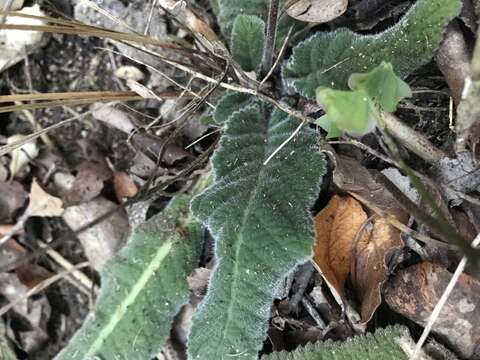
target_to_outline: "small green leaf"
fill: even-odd
[[[220,99],[216,105],[216,108],[213,115],[214,119],[217,124],[222,124],[235,112],[240,110],[253,103],[255,98],[248,94],[230,91],[227,91]]]
[[[205,115],[200,117],[199,121],[201,125],[208,126],[213,126],[217,124],[213,116],[213,115],[208,114],[210,115]]]
[[[228,38],[232,31],[234,21],[238,15],[253,15],[265,20],[267,15],[269,2],[271,0],[211,0],[212,6],[216,6],[217,10],[216,15],[222,31]],[[280,47],[290,28],[294,25],[294,29],[298,30],[304,27],[305,25],[293,19],[284,13],[281,13],[279,20],[278,29],[277,46]],[[281,9],[287,0],[280,0]]]
[[[329,119],[327,115],[324,115],[314,122],[327,132],[327,139],[339,137],[343,134],[343,131],[342,131],[336,127],[334,123]]]
[[[324,108],[328,117],[326,121],[324,120],[319,123],[322,127],[322,123],[334,131],[338,135],[338,130],[347,132],[352,135],[363,135],[373,130],[377,123],[376,111],[373,103],[366,93],[362,91],[346,91],[330,89],[330,88],[319,87],[317,90],[317,100]]]
[[[349,30],[342,29],[332,32],[318,32],[295,47],[292,55],[282,68],[283,80],[289,89],[298,92],[305,97],[314,98],[316,89],[320,86],[326,86],[337,89],[347,89],[347,81],[351,74],[369,71],[383,61],[390,62],[399,76],[403,78],[420,66],[428,62],[439,45],[443,37],[443,30],[449,22],[459,14],[461,6],[461,0],[418,0],[407,13],[400,22],[382,33],[373,35],[365,35],[357,34]]]
[[[264,21],[256,16],[246,15],[238,15],[235,20],[233,27],[231,38],[231,50],[233,58],[239,63],[243,70],[248,72],[257,70],[262,60],[262,55],[265,43],[265,25]]]
[[[352,337],[344,342],[331,342],[331,341],[309,344],[292,352],[276,352],[262,357],[261,360],[331,360],[335,359],[350,360],[382,360],[386,359],[399,360],[406,360],[410,357],[405,353],[404,348],[409,345],[412,350],[414,345],[406,328],[397,326],[378,330],[373,334],[369,333],[363,336]]]
[[[138,227],[124,249],[110,262],[102,270],[102,290],[97,302],[94,316],[90,317],[64,350],[55,359],[60,360],[90,360],[97,357],[103,360],[124,359],[149,359],[160,350],[170,332],[172,319],[181,307],[188,299],[188,286],[186,278],[197,266],[201,249],[202,237],[201,226],[190,217],[188,204],[191,198],[183,195],[173,198],[165,210]]]
[[[208,293],[194,318],[188,345],[189,360],[219,360],[223,359],[256,360],[266,335],[274,295],[282,279],[295,265],[304,261],[312,255],[313,236],[310,209],[318,195],[322,177],[325,172],[325,159],[318,151],[315,132],[305,127],[274,157],[265,165],[264,161],[298,128],[298,121],[277,109],[269,116],[260,104],[254,104],[232,114],[226,122],[224,135],[212,161],[215,175],[215,184],[193,200],[191,206],[193,213],[207,225],[215,239],[217,266],[211,278]]]
[[[404,98],[412,96],[411,90],[407,83],[396,76],[390,63],[382,62],[381,64],[368,73],[359,73],[351,75],[348,82],[349,86],[352,90],[361,90],[367,93],[372,99],[380,104],[385,111],[394,113],[400,100]]]

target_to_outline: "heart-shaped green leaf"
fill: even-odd
[[[362,91],[347,91],[330,89],[330,88],[319,87],[317,90],[317,100],[319,104],[323,106],[327,114],[327,118],[316,122],[322,127],[325,125],[324,129],[329,132],[329,137],[333,137],[338,134],[339,130],[356,136],[363,135],[373,130],[377,123],[376,110],[372,101],[366,93]],[[334,132],[331,135],[330,131]]]
[[[351,75],[348,82],[349,86],[352,90],[360,90],[365,92],[387,112],[393,112],[395,111],[400,100],[404,98],[412,96],[411,90],[407,83],[400,79],[393,71],[393,67],[390,63],[382,62],[381,64],[368,73],[357,73]]]

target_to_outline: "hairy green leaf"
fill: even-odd
[[[294,48],[292,56],[283,67],[283,79],[288,88],[292,89],[309,98],[314,98],[317,87],[324,86],[340,89],[346,89],[348,77],[353,73],[369,71],[383,61],[390,62],[399,76],[404,77],[420,66],[428,62],[443,37],[443,28],[459,13],[461,6],[461,0],[418,0],[400,22],[391,28],[377,35],[362,35],[343,29],[332,32],[320,32],[307,39]]]
[[[246,15],[238,15],[234,22],[231,38],[231,52],[234,59],[239,63],[243,70],[248,72],[257,70],[262,60],[262,55],[265,43],[265,22],[256,16]]]
[[[248,94],[230,91],[227,91],[220,99],[216,105],[216,108],[214,112],[214,119],[217,124],[222,124],[235,112],[240,110],[253,103],[255,98]]]
[[[208,293],[193,321],[188,347],[190,358],[197,360],[228,359],[256,359],[264,339],[273,298],[280,281],[293,267],[311,256],[313,243],[312,222],[309,210],[318,195],[321,179],[325,171],[325,162],[316,145],[315,133],[306,127],[264,166],[264,161],[288,138],[298,125],[298,121],[277,110],[268,117],[260,104],[254,104],[234,113],[228,120],[220,145],[213,158],[215,184],[193,200],[191,208],[194,214],[208,226],[216,241],[217,268],[212,276]]]
[[[153,354],[159,351],[169,334],[172,319],[179,309],[188,299],[188,286],[186,278],[198,264],[202,235],[201,226],[190,217],[188,205],[190,198],[184,195],[173,198],[165,210],[138,227],[127,245],[112,261],[107,264],[102,272],[102,290],[97,302],[94,316],[88,319],[82,328],[74,337],[66,348],[57,356],[57,360],[89,360],[96,356],[103,360],[120,359],[150,359]]]
[[[316,92],[317,96],[317,101],[325,108],[327,119],[320,118],[317,122],[325,130],[329,132],[328,137],[338,136],[338,131],[344,131],[352,135],[363,135],[373,130],[377,123],[376,110],[372,101],[368,95],[362,91],[347,91],[330,89],[330,88],[319,87]]]
[[[225,35],[230,36],[236,17],[241,14],[246,15],[251,15],[266,19],[267,16],[269,0],[210,0],[216,2],[216,4],[212,3],[212,6],[216,6],[217,10],[216,14],[221,28]],[[279,20],[277,45],[280,46],[283,40],[288,33],[289,29],[293,26],[297,29],[299,29],[305,25],[293,19],[285,14],[282,14]],[[286,0],[281,0],[282,9]]]
[[[328,342],[309,344],[304,347],[291,352],[276,352],[262,357],[262,360],[333,360],[337,359],[348,360],[382,360],[389,359],[400,360],[409,358],[400,345],[413,344],[406,328],[400,327],[389,327],[389,328],[377,330],[375,334],[370,333],[365,335],[352,338],[342,343]]]
[[[366,73],[358,73],[350,75],[348,82],[349,87],[353,90],[360,90],[365,92],[387,112],[393,112],[395,111],[400,100],[404,98],[412,96],[411,90],[408,84],[402,80],[395,74],[392,65],[389,63],[383,62],[371,71]]]

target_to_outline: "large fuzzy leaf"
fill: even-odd
[[[217,267],[211,279],[208,294],[194,319],[188,346],[190,358],[198,360],[227,359],[256,359],[265,337],[273,297],[281,279],[297,264],[311,257],[313,244],[312,221],[309,210],[318,195],[321,179],[325,171],[325,160],[318,151],[314,132],[306,127],[291,141],[265,166],[263,161],[298,127],[298,121],[277,110],[268,117],[260,105],[255,104],[234,113],[226,122],[226,128],[219,148],[213,158],[215,184],[193,200],[192,209],[195,215],[207,224],[216,241]]]
[[[397,327],[389,327],[389,328],[377,330],[375,334],[369,334],[352,338],[342,343],[327,342],[323,343],[309,344],[304,347],[291,352],[277,352],[262,357],[262,360],[333,360],[337,359],[348,360],[383,360],[387,359],[402,360],[406,360],[410,357],[403,351],[401,345],[405,346],[413,343],[409,337],[407,328]]]
[[[213,116],[216,123],[218,124],[222,124],[235,112],[240,110],[253,103],[255,99],[252,95],[238,92],[227,91],[220,99],[217,103]]]
[[[256,16],[240,15],[236,17],[233,27],[231,39],[231,52],[234,59],[239,63],[243,70],[248,72],[257,70],[262,60],[262,55],[265,44],[265,22]]]
[[[265,20],[267,16],[269,0],[211,0],[212,6],[216,11],[218,21],[223,32],[226,36],[230,36],[233,26],[234,21],[238,15],[253,15]],[[287,34],[290,27],[293,26],[298,29],[305,25],[291,18],[285,14],[282,14],[279,21],[277,46],[278,44],[280,46],[282,41]],[[286,0],[280,0],[282,7]]]
[[[188,207],[189,197],[179,196],[172,200],[165,210],[138,227],[126,247],[102,271],[102,291],[97,302],[94,316],[88,319],[82,328],[74,337],[66,349],[57,356],[56,360],[90,360],[96,356],[101,359],[150,359],[153,354],[159,351],[169,334],[172,319],[179,309],[188,299],[188,287],[186,278],[198,264],[202,235],[201,226],[190,217]]]
[[[332,32],[319,32],[295,47],[292,55],[283,68],[283,77],[287,86],[307,97],[314,98],[316,87],[325,86],[340,89],[346,89],[349,76],[353,73],[362,73],[371,70],[383,61],[390,62],[398,75],[404,77],[417,68],[429,61],[443,36],[443,28],[460,12],[461,0],[418,0],[400,22],[388,30],[376,35],[360,35],[345,29]]]

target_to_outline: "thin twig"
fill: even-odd
[[[149,14],[145,28],[143,33],[146,37],[148,34],[149,30],[153,16],[154,11],[158,0],[152,0],[152,4],[150,9]]]
[[[263,165],[267,165],[270,160],[279,152],[280,152],[282,148],[286,146],[299,132],[301,129],[306,123],[304,120],[294,131],[278,148],[264,161]]]
[[[59,253],[55,250],[49,245],[41,241],[38,241],[40,248],[44,249],[46,254],[54,261],[59,265],[66,270],[72,270],[72,275],[82,286],[86,288],[89,293],[92,287],[96,293],[98,289],[90,279],[82,272],[76,269],[74,265],[72,264]]]
[[[223,130],[222,128],[218,128],[202,136],[194,141],[184,148],[186,150],[193,146],[204,139],[214,134]]]
[[[397,163],[391,159],[365,144],[357,140],[353,139],[350,139],[346,141],[328,141],[328,144],[337,144],[352,145],[366,151],[372,155],[391,165],[393,165],[399,167]]]
[[[43,281],[29,290],[24,294],[23,294],[17,298],[1,308],[0,309],[0,317],[6,313],[20,303],[33,295],[38,293],[43,290],[77,270],[90,266],[89,262],[83,262],[76,265],[71,269],[64,271],[53,276]]]
[[[449,297],[465,268],[467,263],[467,258],[465,255],[461,260],[448,284],[441,297],[436,305],[420,338],[417,343],[413,353],[410,358],[410,360],[415,360],[419,354],[433,327]],[[478,234],[471,244],[472,247],[475,248],[480,244],[480,234]]]
[[[265,76],[260,83],[259,87],[261,88],[274,72],[281,60],[286,49],[289,40],[293,31],[293,27],[294,26],[290,27],[289,31],[283,43],[279,53],[273,65]]]
[[[276,42],[278,22],[279,0],[270,0],[268,15],[267,24],[266,35],[266,39],[265,46],[262,59],[262,70],[266,75],[272,67],[274,51]]]

